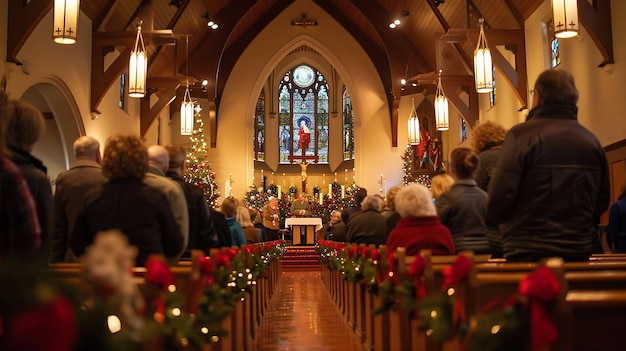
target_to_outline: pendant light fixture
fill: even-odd
[[[187,58],[186,65],[186,87],[182,103],[180,109],[180,123],[181,127],[180,134],[183,135],[191,135],[193,130],[194,118],[194,104],[191,98],[189,90],[188,77],[188,36],[186,36],[186,54]]]
[[[569,38],[577,36],[579,32],[578,9],[577,0],[551,0],[552,7],[554,30],[555,36],[558,38]]]
[[[147,61],[147,53],[144,44],[143,38],[141,34],[141,23],[139,23],[137,29],[137,34],[135,44],[130,56],[129,65],[129,96],[136,98],[144,98],[146,91]]]
[[[445,131],[449,129],[449,111],[448,100],[446,96],[442,87],[441,80],[441,75],[442,71],[440,69],[438,77],[438,83],[435,95],[435,109],[436,129],[440,131]]]
[[[54,0],[53,17],[53,39],[55,43],[62,44],[75,44],[77,40],[77,28],[79,15],[80,11],[79,12],[80,0]]]
[[[411,111],[409,115],[408,122],[408,128],[407,132],[409,145],[418,145],[420,142],[420,124],[419,117],[416,112],[414,105],[414,99],[412,99]]]
[[[484,31],[484,17],[479,20],[480,24],[480,31],[477,45],[474,54],[474,73],[477,93],[488,93],[493,91],[492,57],[486,39]]]

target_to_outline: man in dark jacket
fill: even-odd
[[[169,167],[165,175],[179,184],[182,188],[186,199],[189,218],[189,238],[188,245],[182,257],[190,257],[191,250],[195,249],[199,249],[208,254],[209,248],[220,247],[219,241],[212,221],[207,203],[202,190],[194,185],[184,181],[182,178],[185,169],[186,153],[185,149],[181,146],[170,144],[165,147],[169,154]]]
[[[359,243],[380,245],[385,244],[387,239],[386,224],[386,218],[379,213],[381,202],[380,198],[375,195],[368,195],[362,202],[362,211],[351,216],[349,224],[347,226],[347,242],[354,243]]]
[[[602,146],[594,135],[577,121],[577,105],[578,93],[572,76],[565,71],[552,69],[540,74],[535,84],[533,109],[529,113],[526,122],[513,127],[506,135],[500,156],[489,185],[489,214],[499,223],[503,239],[504,257],[511,261],[536,261],[549,256],[559,256],[567,260],[587,260],[592,252],[592,241],[600,216],[608,206],[610,195],[608,164]]]

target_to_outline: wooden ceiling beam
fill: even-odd
[[[151,106],[151,98],[143,98],[140,102],[140,133],[141,137],[144,137],[150,126],[156,117],[163,112],[166,107],[169,106],[176,96],[176,87],[160,88],[154,95],[159,99]]]
[[[608,64],[614,64],[614,59],[612,33],[611,15],[610,0],[595,0],[596,9],[586,0],[578,0],[578,10],[580,21],[587,31],[596,45],[603,57],[603,60],[598,67],[603,67]]]
[[[104,9],[97,17],[93,19],[92,27],[92,31],[96,32],[104,30],[106,25],[114,13],[116,8],[119,3],[119,0],[108,0],[107,6],[105,5]]]
[[[478,105],[478,95],[474,86],[474,77],[470,75],[441,75],[441,82],[444,93],[448,100],[459,113],[469,126],[474,127],[479,118]],[[424,74],[420,74],[413,78],[421,85],[437,85],[438,79],[438,74],[434,72]],[[467,92],[469,96],[468,103],[461,99],[460,93]]]
[[[21,64],[17,57],[19,52],[28,38],[47,13],[51,11],[53,6],[53,1],[49,0],[32,0],[28,2],[21,0],[9,0],[8,7],[8,13],[10,14],[7,19],[7,62],[12,62],[17,64]],[[50,36],[52,37],[52,28],[50,28]]]
[[[382,6],[378,2],[369,0],[352,0],[370,22],[375,29],[384,44],[384,50],[390,66],[391,76],[385,79],[390,82],[390,89],[387,98],[391,130],[391,147],[398,147],[398,113],[400,100],[402,93],[402,88],[401,79],[405,78],[406,72],[407,62],[413,55],[417,60],[417,70],[422,72],[430,68],[419,52],[412,44],[405,32],[401,31],[392,30],[388,27],[391,14]]]
[[[223,71],[221,65],[225,63],[223,59],[230,34],[233,30],[239,21],[249,9],[251,9],[256,1],[252,0],[244,0],[240,1],[231,1],[216,14],[212,17],[221,25],[217,31],[208,30],[203,37],[198,43],[188,59],[189,71],[194,73],[195,77],[199,79],[207,79],[208,81],[206,97],[213,109],[214,118],[210,119],[209,124],[211,147],[216,148],[217,140],[218,119],[216,114],[219,109],[219,102],[217,101],[222,92],[218,87],[220,80],[224,79],[223,87],[227,78],[227,73]],[[273,6],[287,6],[291,4],[293,0],[279,2]],[[252,33],[249,29],[248,35],[256,35],[257,32]]]
[[[485,29],[485,34],[489,48],[492,54],[492,60],[495,66],[503,75],[508,82],[512,87],[519,100],[522,105],[519,109],[525,109],[528,105],[527,91],[528,91],[526,58],[525,55],[525,39],[523,30],[507,30]],[[475,43],[478,41],[479,29],[450,29],[441,39],[459,44],[463,37],[471,43]],[[507,59],[502,54],[496,46],[515,47],[515,66],[511,65]]]

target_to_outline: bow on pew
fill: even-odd
[[[557,340],[559,335],[556,325],[546,306],[546,304],[558,297],[561,291],[561,285],[550,268],[543,266],[538,268],[534,273],[529,274],[519,282],[519,293],[526,298],[526,304],[530,308],[531,328],[531,342],[533,351],[539,351]]]

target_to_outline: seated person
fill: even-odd
[[[389,252],[393,252],[399,247],[406,247],[406,255],[418,255],[420,250],[426,249],[431,250],[433,255],[451,255],[455,253],[454,245],[450,230],[439,221],[435,206],[432,200],[432,194],[427,188],[420,184],[412,184],[405,187],[398,192],[395,197],[395,207],[401,217],[396,226],[390,233],[386,241]]]
[[[333,210],[331,214],[331,219],[327,224],[325,230],[325,238],[328,240],[339,241],[346,242],[346,237],[347,231],[346,227],[341,220],[341,211],[337,210]]]
[[[363,201],[361,205],[362,211],[351,216],[347,228],[347,241],[353,243],[359,243],[381,245],[386,243],[387,236],[386,233],[386,218],[379,213],[381,202],[380,198],[375,195],[368,195]]]

